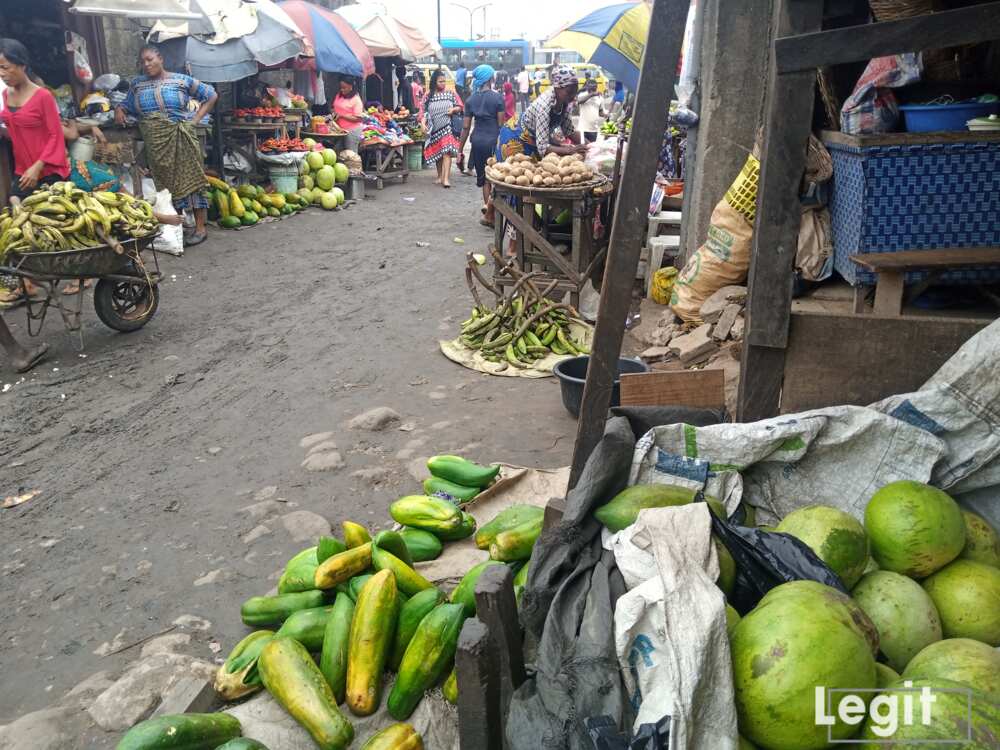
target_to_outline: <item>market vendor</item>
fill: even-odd
[[[549,77],[553,86],[542,94],[519,116],[511,118],[500,130],[496,152],[496,160],[504,160],[515,153],[523,153],[530,156],[545,156],[548,152],[564,155],[587,152],[587,145],[580,145],[581,137],[572,124],[571,109],[579,88],[578,80],[575,73],[567,66],[555,66]],[[553,132],[559,129],[569,144],[552,144]]]
[[[137,117],[152,175],[158,188],[170,190],[178,214],[190,208],[195,216],[195,231],[185,242],[190,246],[199,244],[207,238],[206,226],[208,202],[202,192],[206,185],[201,146],[194,128],[213,108],[218,98],[214,88],[187,75],[165,71],[161,53],[155,45],[145,45],[140,52],[140,60],[145,74],[132,80],[124,105],[116,109],[116,121],[124,125],[126,111]],[[193,114],[188,105],[192,99],[201,103]]]
[[[340,81],[340,90],[333,103],[333,114],[337,125],[347,133],[345,143],[347,150],[358,152],[363,130],[364,114],[364,106],[360,96],[356,90],[354,78],[344,77]]]

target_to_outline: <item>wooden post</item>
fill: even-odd
[[[627,154],[615,206],[605,271],[601,287],[600,304],[584,392],[569,484],[570,489],[576,484],[587,458],[602,436],[617,368],[626,319],[631,302],[631,293],[647,222],[648,209],[658,155],[662,144],[669,104],[674,91],[675,75],[680,53],[689,5],[689,0],[653,0],[647,43],[643,56]]]
[[[477,618],[485,624],[498,653],[498,663],[500,679],[500,712],[502,717],[506,717],[512,694],[527,678],[523,657],[522,638],[513,586],[513,571],[508,565],[493,565],[484,569],[477,582],[475,593]]]
[[[476,617],[465,621],[459,638],[456,656],[456,671],[459,688],[458,693],[459,735],[460,747],[476,750],[502,750],[504,737],[503,718],[500,712],[500,681],[496,649],[486,626]]]
[[[773,50],[769,68],[757,209],[748,285],[747,328],[741,371],[737,416],[738,421],[754,421],[777,414],[784,369],[784,352],[787,342],[794,266],[801,216],[798,192],[806,161],[806,149],[811,128],[815,70],[779,74]],[[776,37],[818,32],[822,25],[823,0],[778,0],[775,10]]]

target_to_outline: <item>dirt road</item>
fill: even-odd
[[[485,249],[490,234],[478,224],[479,193],[471,179],[455,176],[455,190],[434,187],[429,170],[337,215],[318,211],[241,232],[215,231],[184,258],[160,260],[167,274],[158,315],[145,329],[130,335],[116,334],[99,323],[87,299],[84,352],[79,354],[55,317],[45,328],[51,358],[22,382],[0,360],[0,383],[13,386],[0,396],[0,496],[37,488],[42,494],[15,509],[1,510],[4,634],[0,657],[0,724],[47,705],[91,673],[118,667],[138,654],[130,644],[169,628],[180,615],[194,615],[212,623],[189,646],[193,654],[210,659],[222,656],[246,631],[239,619],[239,602],[273,587],[278,567],[313,534],[309,510],[337,525],[346,519],[385,525],[390,501],[420,488],[409,470],[422,456],[457,451],[476,459],[548,467],[568,464],[576,423],[562,410],[556,381],[489,377],[448,362],[437,350],[438,337],[451,337],[471,305],[462,274],[465,251]],[[323,431],[336,446],[325,452],[333,471],[303,469],[302,437]],[[397,411],[402,420],[381,431],[349,430],[348,419],[380,405]],[[24,340],[23,313],[4,316]]]

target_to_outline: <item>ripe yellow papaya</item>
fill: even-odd
[[[364,586],[358,596],[350,631],[346,685],[346,702],[352,712],[359,716],[366,716],[375,712],[380,704],[383,670],[391,648],[397,615],[396,601],[397,597],[396,581],[392,573],[386,569],[375,574]]]
[[[314,579],[315,588],[322,589],[331,589],[357,575],[366,571],[372,565],[372,542],[362,545],[334,555],[326,560],[316,568]]]
[[[361,748],[361,750],[423,750],[422,736],[410,725],[405,723],[397,723],[381,731],[369,738]]]

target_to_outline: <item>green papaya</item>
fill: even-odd
[[[239,720],[230,714],[222,713],[212,713],[206,714],[191,713],[187,714],[165,715],[145,720],[131,728],[118,743],[116,750],[170,750],[174,748],[185,750],[212,750],[222,744],[241,735],[242,731]]]
[[[533,547],[542,530],[543,524],[543,516],[538,517],[514,528],[498,533],[490,545],[489,552],[492,559],[507,562],[511,562],[530,558]]]
[[[484,488],[493,482],[500,471],[500,465],[485,467],[458,456],[440,455],[429,458],[426,466],[432,475],[460,485]]]
[[[315,590],[315,573],[318,566],[317,547],[310,547],[299,552],[288,561],[284,571],[278,582],[278,594]]]
[[[300,610],[318,607],[324,605],[324,594],[320,590],[309,591],[267,596],[252,597],[244,602],[241,607],[241,616],[244,624],[251,626],[260,626],[281,623],[292,614]]]
[[[389,510],[391,516],[397,523],[435,533],[453,531],[459,528],[463,522],[462,513],[458,507],[449,501],[435,497],[419,495],[403,496],[391,504]]]
[[[242,225],[240,218],[233,215],[230,215],[219,218],[218,222],[221,227],[229,229],[233,229]]]
[[[248,226],[253,225],[259,222],[259,217],[257,213],[253,211],[249,210],[245,210],[243,215],[240,220],[244,226]]]
[[[490,521],[478,529],[475,536],[475,542],[478,549],[487,550],[501,531],[508,531],[533,521],[544,519],[544,509],[538,506],[518,504],[510,506],[501,511]]]
[[[334,693],[337,704],[343,703],[345,698],[349,637],[355,606],[354,600],[346,594],[340,593],[336,597],[331,614],[326,625],[319,667]]]
[[[356,602],[358,594],[364,585],[373,575],[372,573],[355,576],[348,581],[350,596]]]
[[[258,690],[261,686],[257,665],[259,655],[263,648],[276,635],[270,630],[261,630],[252,633],[241,640],[232,650],[217,672],[214,683],[214,689],[224,701],[232,701]]]
[[[407,647],[414,634],[421,620],[432,610],[445,599],[444,594],[436,588],[429,588],[421,591],[405,602],[400,611],[394,640],[389,662],[391,668],[398,671]]]
[[[398,533],[405,543],[413,561],[420,562],[436,559],[441,554],[443,546],[440,540],[430,532],[419,529],[406,527]]]
[[[453,530],[447,531],[440,531],[434,532],[441,541],[457,541],[473,535],[476,530],[476,522],[474,517],[470,514],[463,511],[461,515],[462,521],[459,527]]]
[[[322,648],[325,629],[328,620],[333,610],[333,605],[301,610],[294,613],[286,620],[275,634],[275,638],[284,637],[292,638],[299,642],[311,652],[319,652]]]
[[[457,705],[458,696],[457,677],[457,672],[454,667],[442,687],[442,692],[446,700],[452,704]]]
[[[324,537],[319,538],[318,542],[316,555],[318,564],[322,564],[326,560],[333,556],[342,552],[346,551],[347,547],[343,542],[333,537]]]
[[[634,523],[640,511],[647,508],[687,505],[696,499],[697,491],[687,488],[663,484],[644,484],[629,487],[619,493],[607,503],[596,509],[594,513],[595,518],[612,532],[618,532]]]
[[[462,604],[467,617],[472,617],[476,613],[475,590],[476,583],[485,568],[495,565],[502,565],[502,562],[490,559],[473,566],[463,577],[450,596],[450,602]]]
[[[393,574],[398,590],[408,596],[412,596],[425,589],[432,588],[432,584],[416,571],[394,555],[387,551],[373,546],[372,551],[372,565],[377,571],[388,570]]]
[[[367,529],[362,525],[349,521],[342,522],[342,529],[345,542],[348,549],[358,547],[371,541],[371,537]]]
[[[480,487],[469,487],[455,483],[439,477],[432,476],[423,481],[423,488],[426,495],[434,495],[435,493],[442,492],[461,502],[467,502],[471,500],[475,497],[482,491]]]
[[[404,540],[399,533],[392,531],[382,531],[377,534],[373,541],[375,546],[387,551],[391,553],[401,560],[407,565],[412,567],[414,561]]]
[[[214,750],[270,750],[264,744],[249,738],[241,737],[229,741]]]

